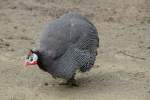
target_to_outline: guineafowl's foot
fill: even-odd
[[[66,83],[61,83],[58,85],[66,85],[76,87],[80,86],[75,82],[77,81],[73,78],[69,79]]]
[[[67,82],[69,86],[79,87],[77,86],[79,86],[74,78],[67,81]]]

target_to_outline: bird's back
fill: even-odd
[[[57,74],[59,76],[71,76],[77,67],[78,66],[84,66],[86,65],[82,63],[88,63],[92,56],[94,56],[92,63],[94,63],[96,54],[96,49],[98,48],[99,44],[99,40],[97,31],[94,25],[90,22],[84,17],[76,13],[69,13],[62,16],[54,21],[50,22],[45,29],[42,35],[43,35],[40,42],[40,50],[42,54],[42,60],[47,68],[48,72],[55,74]],[[51,58],[53,59],[53,63],[49,63],[49,59]],[[65,60],[66,58],[66,62]],[[68,63],[68,67],[67,65]]]

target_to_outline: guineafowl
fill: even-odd
[[[57,19],[48,23],[43,32],[40,40],[40,44],[38,49],[36,50],[30,50],[29,54],[27,56],[26,61],[26,65],[33,65],[38,64],[39,68],[46,72],[50,73],[54,78],[62,78],[67,80],[67,84],[72,85],[76,85],[75,78],[75,76],[76,70],[80,70],[81,72],[85,72],[90,70],[94,64],[96,57],[97,53],[97,49],[99,46],[99,40],[98,33],[94,25],[86,18],[77,13],[73,12],[71,12],[61,16]]]

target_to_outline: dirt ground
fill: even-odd
[[[150,100],[150,0],[0,0],[0,100]],[[98,54],[97,59],[95,65],[92,70],[84,74],[78,73],[77,80],[80,85],[79,87],[72,88],[65,86],[59,86],[60,80],[56,80],[52,78],[49,74],[44,72],[40,70],[37,66],[33,68],[25,68],[24,64],[24,60],[25,56],[30,48],[37,48],[40,34],[44,26],[47,22],[55,19],[61,15],[70,11],[76,11],[80,13],[85,16],[94,23],[98,30],[100,39],[100,47],[98,50]]]

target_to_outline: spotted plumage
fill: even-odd
[[[48,24],[41,35],[40,44],[38,51],[34,51],[32,52],[38,55],[38,66],[43,70],[49,73],[54,77],[64,78],[65,79],[69,81],[70,80],[74,79],[75,73],[78,68],[81,72],[84,72],[89,71],[94,64],[97,53],[97,49],[99,46],[99,40],[98,33],[94,25],[88,20],[84,17],[76,13],[70,13],[64,14],[64,15],[57,19],[48,23]]]

